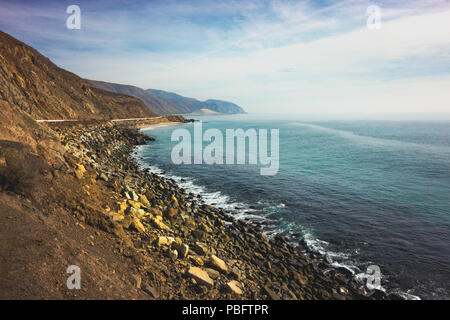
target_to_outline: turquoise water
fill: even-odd
[[[189,191],[202,194],[207,202],[228,209],[238,208],[238,218],[269,222],[272,230],[266,232],[283,232],[296,242],[303,238],[311,249],[324,254],[328,260],[338,266],[347,266],[362,280],[367,266],[374,264],[379,265],[383,276],[383,287],[390,291],[400,291],[412,297],[450,299],[450,195],[450,122],[376,121],[304,121],[299,117],[276,120],[258,119],[246,115],[225,117],[203,117],[203,129],[216,128],[225,133],[225,129],[248,128],[279,129],[279,172],[273,176],[260,176],[260,165],[174,165],[171,160],[171,150],[177,143],[170,140],[173,129],[184,128],[192,131],[193,124],[161,127],[144,131],[158,140],[138,150],[143,162],[154,170],[176,180]]]

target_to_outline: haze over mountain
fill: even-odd
[[[175,93],[164,91],[162,90],[150,89],[145,90],[134,86],[91,80],[87,80],[102,89],[111,91],[117,93],[130,95],[139,98],[154,112],[160,114],[181,114],[198,113],[201,109],[210,110],[217,113],[228,114],[238,114],[245,113],[243,108],[231,102],[211,99],[204,101],[200,101],[196,99],[182,96]]]

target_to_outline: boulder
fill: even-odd
[[[105,173],[101,173],[99,177],[100,179],[106,182],[110,181],[109,180],[109,179],[106,175]]]
[[[171,196],[172,204],[174,207],[178,207],[179,205],[177,198],[173,195]]]
[[[118,213],[123,214],[126,210],[128,207],[127,203],[125,202],[118,202],[117,204],[119,205],[119,209]]]
[[[158,290],[155,289],[155,288],[148,285],[146,285],[144,289],[144,291],[148,293],[150,295],[155,299],[159,299],[160,296]]]
[[[171,232],[172,230],[160,219],[157,218],[161,216],[158,216],[154,218],[152,216],[150,219],[155,227],[159,228],[158,229]]]
[[[228,272],[228,268],[225,262],[221,259],[214,255],[212,255],[210,259],[209,264],[215,269],[224,273],[226,273]]]
[[[174,242],[174,238],[172,237],[160,236],[157,241],[157,246],[160,247],[163,245],[165,245],[169,246]]]
[[[123,220],[121,222],[122,226],[128,229],[131,225],[133,220],[133,217],[129,216],[125,216]]]
[[[142,204],[148,207],[152,205],[150,203],[149,201],[145,195],[140,194],[139,197]]]
[[[191,228],[194,229],[196,228],[196,224],[193,218],[192,218],[188,216],[185,216],[183,217],[184,223],[186,226]]]
[[[128,203],[134,208],[139,209],[143,206],[142,205],[140,202],[132,200],[128,200]]]
[[[142,209],[137,209],[133,207],[130,207],[129,212],[130,215],[137,218],[141,219],[143,217],[147,215],[147,213]]]
[[[241,290],[242,284],[235,280],[231,280],[226,284],[226,288],[232,293],[236,294],[237,295],[242,295],[243,293],[242,288]]]
[[[231,270],[230,272],[231,276],[237,280],[239,280],[241,277],[241,272],[235,265]]]
[[[220,273],[217,270],[209,268],[205,268],[204,270],[206,271],[211,278],[216,280],[217,279],[220,277]]]
[[[179,245],[177,250],[179,254],[178,257],[181,259],[185,259],[189,252],[189,246],[186,244],[182,244],[180,245]]]
[[[172,260],[176,260],[178,257],[178,251],[176,250],[169,250],[169,256]]]
[[[80,171],[80,172],[84,174],[86,171],[85,167],[81,164],[77,164],[76,166],[78,167],[76,169]]]
[[[198,284],[203,285],[209,287],[213,287],[214,285],[214,281],[209,277],[208,273],[200,268],[196,267],[190,267],[189,271],[188,269],[188,274],[194,279],[195,279]]]
[[[192,250],[199,255],[203,255],[201,256],[207,255],[209,251],[207,245],[201,242],[195,242],[193,246],[192,244]]]
[[[156,216],[161,216],[163,215],[161,211],[162,210],[160,210],[156,208],[150,208],[149,211]]]
[[[166,209],[165,214],[167,217],[171,219],[177,216],[178,212],[178,210],[172,207],[170,207]]]
[[[298,283],[299,283],[303,286],[305,286],[308,282],[308,278],[295,271],[291,271],[290,273],[292,278]]]
[[[145,194],[146,198],[152,200],[156,197],[155,196],[153,192],[149,190],[147,190],[147,192]]]
[[[141,287],[142,279],[140,275],[134,275],[133,274],[132,279],[136,287],[140,289]]]
[[[124,216],[121,214],[114,212],[108,212],[107,215],[111,217],[112,221],[116,222],[121,221],[125,220],[124,219]]]
[[[203,231],[199,230],[194,230],[192,233],[193,237],[199,240],[202,240],[206,239],[207,235],[207,233]]]
[[[195,265],[200,267],[204,265],[204,263],[203,259],[197,256],[189,256],[189,260],[194,264],[195,264]]]
[[[76,168],[75,173],[76,178],[80,180],[83,179],[84,175],[82,171],[78,169],[77,170]]]
[[[199,224],[199,229],[207,233],[212,233],[212,229],[204,223],[200,223],[202,224]]]
[[[280,300],[280,297],[273,291],[268,286],[264,286],[263,288],[263,292],[270,298],[268,299],[275,300]]]
[[[138,218],[133,218],[132,223],[131,221],[131,226],[139,232],[141,233],[145,233],[145,228]]]

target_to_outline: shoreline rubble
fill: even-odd
[[[334,268],[325,260],[318,262],[310,259],[301,245],[295,246],[284,236],[279,234],[269,239],[256,227],[234,218],[223,210],[203,203],[200,197],[188,194],[172,180],[159,176],[140,166],[132,156],[135,146],[145,144],[152,139],[133,128],[109,124],[97,124],[85,127],[56,124],[51,124],[61,136],[67,152],[66,161],[72,164],[73,175],[79,180],[91,178],[103,184],[114,193],[114,202],[104,212],[117,229],[116,234],[127,246],[140,252],[144,260],[149,259],[165,272],[147,272],[141,275],[142,287],[153,296],[169,299],[326,299],[344,300],[357,299],[396,299],[378,290],[370,293],[358,282]],[[155,293],[155,282],[168,288]],[[162,296],[161,291],[170,292]]]

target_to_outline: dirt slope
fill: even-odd
[[[0,31],[0,99],[25,112],[35,119],[90,119],[94,118],[101,119],[144,117],[150,117],[156,114],[148,109],[142,101],[133,97],[117,94],[100,89],[74,74],[58,67],[48,59],[32,48],[7,34]]]

